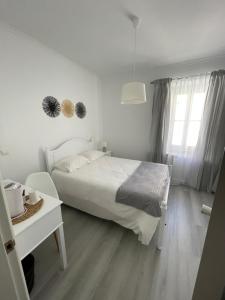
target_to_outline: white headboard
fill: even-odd
[[[46,158],[46,162],[48,171],[50,174],[52,170],[54,165],[58,160],[62,159],[67,156],[74,155],[81,153],[88,150],[94,149],[94,143],[92,139],[93,138],[88,139],[82,138],[74,138],[67,140],[56,147],[50,148],[46,148],[45,154]]]

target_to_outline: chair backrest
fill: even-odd
[[[37,173],[33,173],[31,174],[26,178],[25,185],[30,187],[35,190],[39,191],[55,198],[59,198],[55,185],[52,179],[49,174],[50,173],[44,172],[39,172]]]

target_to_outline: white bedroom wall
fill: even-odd
[[[102,79],[103,116],[103,135],[105,140],[108,141],[109,147],[113,152],[113,154],[122,157],[144,160],[149,160],[150,143],[150,139],[152,99],[153,90],[150,82],[155,79],[167,77],[171,77],[192,75],[206,72],[216,70],[221,68],[225,68],[225,56],[199,60],[154,68],[142,68],[138,70],[137,79],[146,83],[147,93],[147,103],[138,105],[120,105],[120,99],[121,87],[123,83],[129,80],[129,72],[127,71],[110,74]]]
[[[103,133],[104,139],[108,142],[108,146],[116,156],[137,159],[146,160],[148,152],[150,136],[151,105],[151,101],[140,105],[121,105],[120,102],[121,88],[123,83],[127,82],[127,73],[121,73],[113,74],[107,77],[102,80],[103,113]],[[148,85],[146,85],[147,100],[148,98],[149,100],[151,91]],[[147,82],[146,77],[139,75],[138,79]]]
[[[10,178],[23,181],[29,173],[45,169],[44,157],[42,149],[48,146],[54,146],[70,137],[77,136],[93,136],[97,142],[101,138],[102,126],[100,91],[100,79],[94,74],[67,59],[28,36],[0,23],[0,39],[1,43],[0,60],[0,80],[1,84],[0,95],[0,147],[9,151],[9,155],[5,156],[0,156],[0,169],[4,177]],[[87,116],[84,120],[74,117],[70,119],[66,118],[62,115],[54,119],[48,117],[42,110],[42,99],[48,95],[56,97],[60,102],[67,97],[75,102],[80,101],[84,102],[87,108]]]

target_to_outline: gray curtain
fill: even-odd
[[[199,177],[199,183],[200,189],[206,191],[210,192],[215,191],[217,183],[218,176],[223,156],[225,144],[225,70],[221,70],[212,72],[210,79],[208,91],[205,104],[206,108],[209,112],[209,116],[207,122],[208,124],[206,130],[206,142],[203,161],[203,167]]]
[[[172,78],[164,78],[166,79],[161,79],[151,82],[154,86],[153,102],[152,111],[151,135],[151,158],[154,162],[165,163],[167,158],[166,151],[166,146],[168,134],[169,122],[170,113],[171,89],[171,84]]]

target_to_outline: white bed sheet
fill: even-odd
[[[142,211],[132,207],[115,202],[116,193],[121,184],[129,177],[140,164],[140,161],[124,159],[114,157],[104,156],[86,165],[72,173],[67,173],[57,170],[53,170],[52,176],[62,201],[69,205],[94,215],[101,218],[111,220],[131,230],[138,235],[138,239],[144,244],[149,244],[150,241],[156,229],[159,219],[151,216]]]

